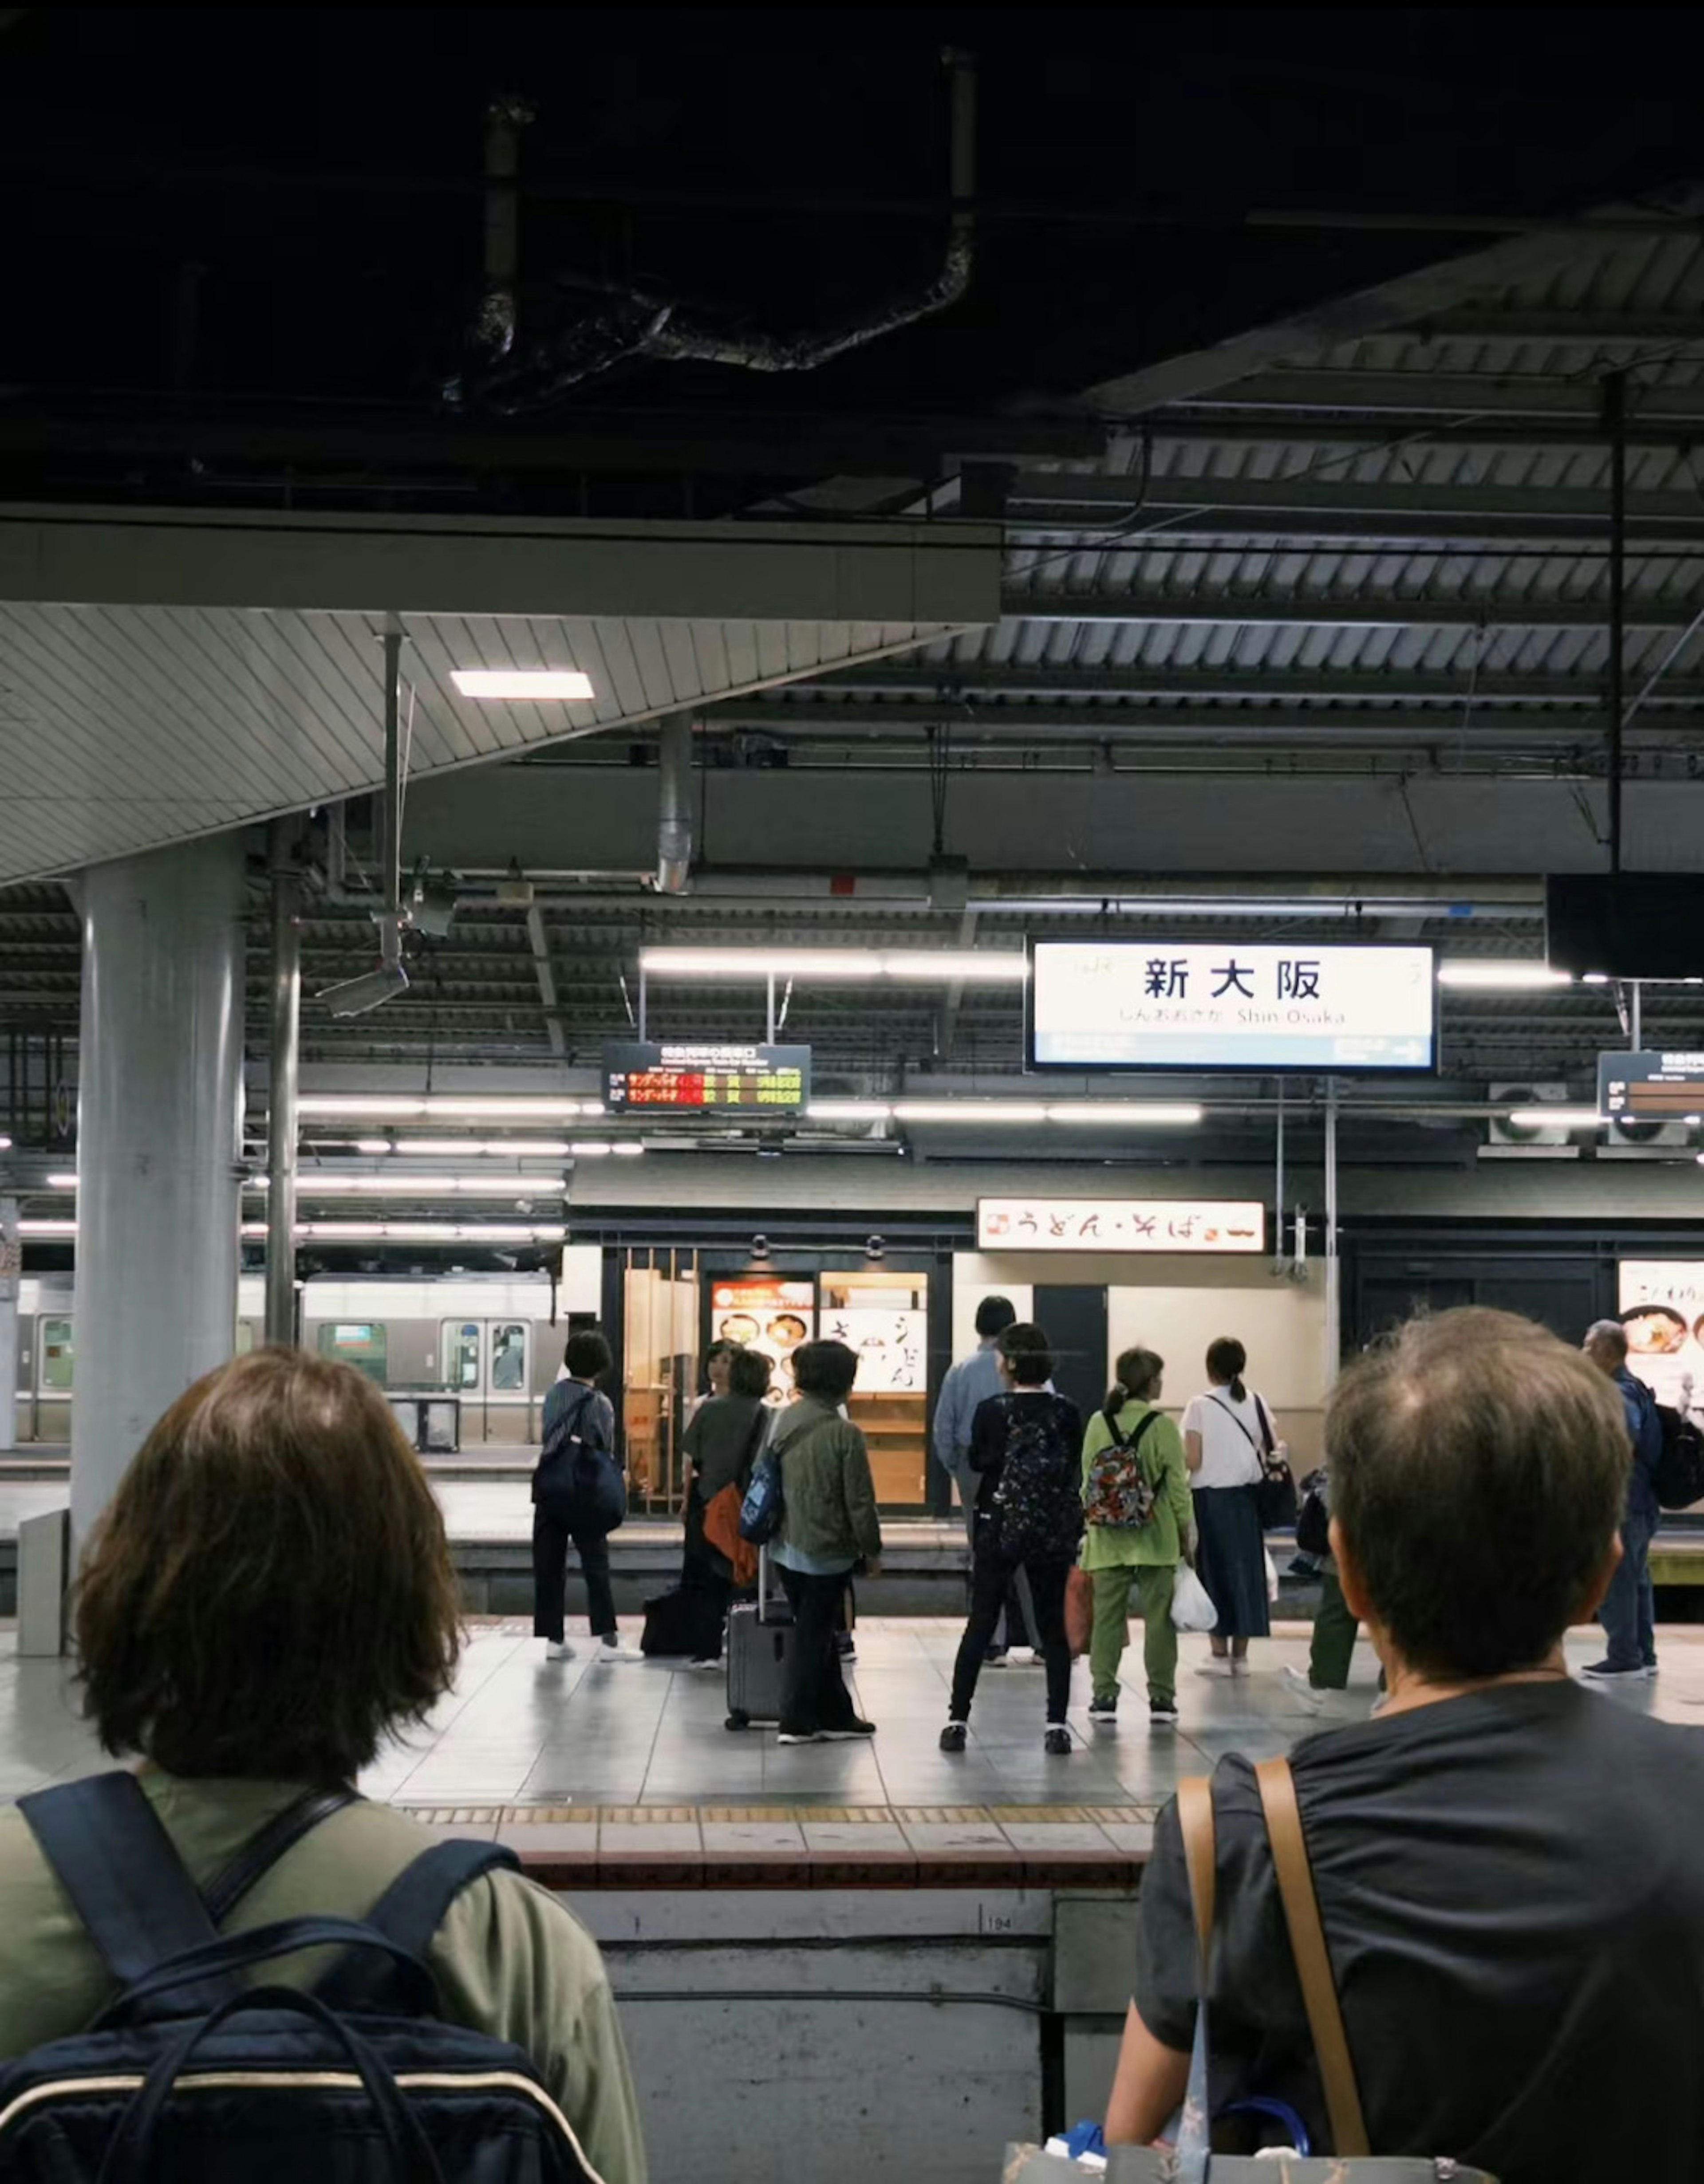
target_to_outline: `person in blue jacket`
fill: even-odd
[[[1662,1449],[1662,1427],[1652,1392],[1628,1369],[1629,1342],[1623,1325],[1608,1318],[1594,1323],[1583,1343],[1585,1353],[1616,1385],[1621,1394],[1633,1454],[1626,1510],[1621,1527],[1622,1558],[1599,1613],[1608,1641],[1607,1657],[1581,1672],[1586,1679],[1600,1683],[1651,1678],[1657,1674],[1653,1588],[1648,1557],[1661,1512],[1653,1478]]]

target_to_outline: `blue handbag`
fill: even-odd
[[[564,1407],[543,1447],[533,1479],[532,1500],[560,1513],[572,1531],[604,1536],[621,1526],[627,1513],[627,1482],[612,1451],[580,1431],[590,1412],[592,1391],[587,1390],[575,1407]]]
[[[757,1462],[740,1511],[739,1526],[741,1537],[750,1544],[762,1547],[771,1543],[778,1535],[785,1515],[781,1451],[776,1446],[767,1447]]]

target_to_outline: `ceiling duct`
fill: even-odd
[[[950,84],[950,213],[947,245],[940,269],[921,288],[894,298],[869,313],[820,332],[780,335],[696,318],[677,301],[628,288],[609,293],[592,313],[550,339],[498,349],[488,368],[449,383],[445,393],[455,408],[470,396],[496,414],[511,415],[548,407],[576,386],[632,358],[713,363],[763,373],[810,372],[844,354],[953,306],[969,287],[975,250],[976,72],[972,56],[950,48],[942,54]],[[489,357],[494,336],[513,335],[512,307],[505,314],[503,281],[490,268],[488,254],[486,298],[475,336]],[[559,285],[596,289],[601,284],[564,277]]]
[[[679,895],[688,890],[693,850],[692,822],[692,719],[684,711],[668,716],[662,722],[659,744],[659,808],[656,888],[658,893]]]

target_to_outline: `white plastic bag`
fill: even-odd
[[[1187,1563],[1180,1563],[1175,1570],[1170,1620],[1178,1630],[1187,1632],[1210,1632],[1216,1627],[1217,1612],[1212,1601],[1194,1570]]]
[[[1270,1606],[1277,1606],[1279,1599],[1279,1579],[1277,1566],[1271,1552],[1266,1551],[1265,1557],[1267,1596]]]

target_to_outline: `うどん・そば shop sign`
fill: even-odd
[[[1260,1201],[1150,1201],[1120,1199],[986,1198],[978,1201],[978,1246],[985,1251],[1166,1253],[1260,1253],[1265,1248],[1265,1208]]]

